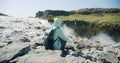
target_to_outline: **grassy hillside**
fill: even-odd
[[[62,20],[67,22],[66,25],[74,29],[76,32],[77,33],[81,36],[90,37],[99,33],[102,32],[108,33],[112,38],[113,36],[115,41],[119,41],[118,39],[120,38],[118,38],[120,35],[120,13],[103,13],[101,14],[91,14],[87,15],[79,14],[71,14],[67,16],[48,16],[48,20],[50,21],[54,21],[52,20],[57,17],[62,19]],[[75,23],[76,21],[76,25],[71,23]]]
[[[79,14],[72,14],[68,16],[50,16],[49,15],[48,20],[52,20],[57,17],[61,18],[63,21],[68,21],[66,20],[70,21],[74,21],[77,20],[77,21],[81,20],[89,22],[92,22],[98,24],[104,24],[102,23],[106,24],[105,23],[109,24],[107,23],[111,24],[120,25],[120,13],[105,13],[101,14],[91,14],[87,15]]]

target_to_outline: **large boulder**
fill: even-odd
[[[27,49],[23,50],[25,48],[29,46],[30,45],[23,43],[25,44],[21,43],[13,43],[5,47],[1,48],[0,49],[0,63],[8,62],[20,56],[24,55],[24,51],[25,53]],[[28,49],[29,49],[29,48],[28,47]]]

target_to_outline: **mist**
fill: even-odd
[[[76,35],[75,31],[71,28],[67,26],[65,25],[67,24],[62,24],[64,25],[60,28],[62,29],[64,34],[67,36],[75,36]]]
[[[111,38],[108,34],[102,33],[100,33],[95,36],[93,36],[89,39],[96,41],[103,42],[106,43],[104,42],[109,43],[115,43],[115,42],[112,37]]]

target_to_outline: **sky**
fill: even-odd
[[[34,17],[36,13],[36,12],[41,11],[48,10],[46,9],[57,10],[68,10],[66,11],[73,10],[77,10],[83,8],[120,8],[120,0],[0,0],[0,13],[3,13],[11,16],[15,16],[28,17]]]

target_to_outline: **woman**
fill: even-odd
[[[54,21],[54,26],[55,26],[53,38],[54,39],[53,48],[55,50],[61,50],[59,49],[64,50],[64,48],[66,44],[66,43],[68,40],[69,39],[65,36],[60,27],[62,26],[62,20],[59,18],[55,18]]]

